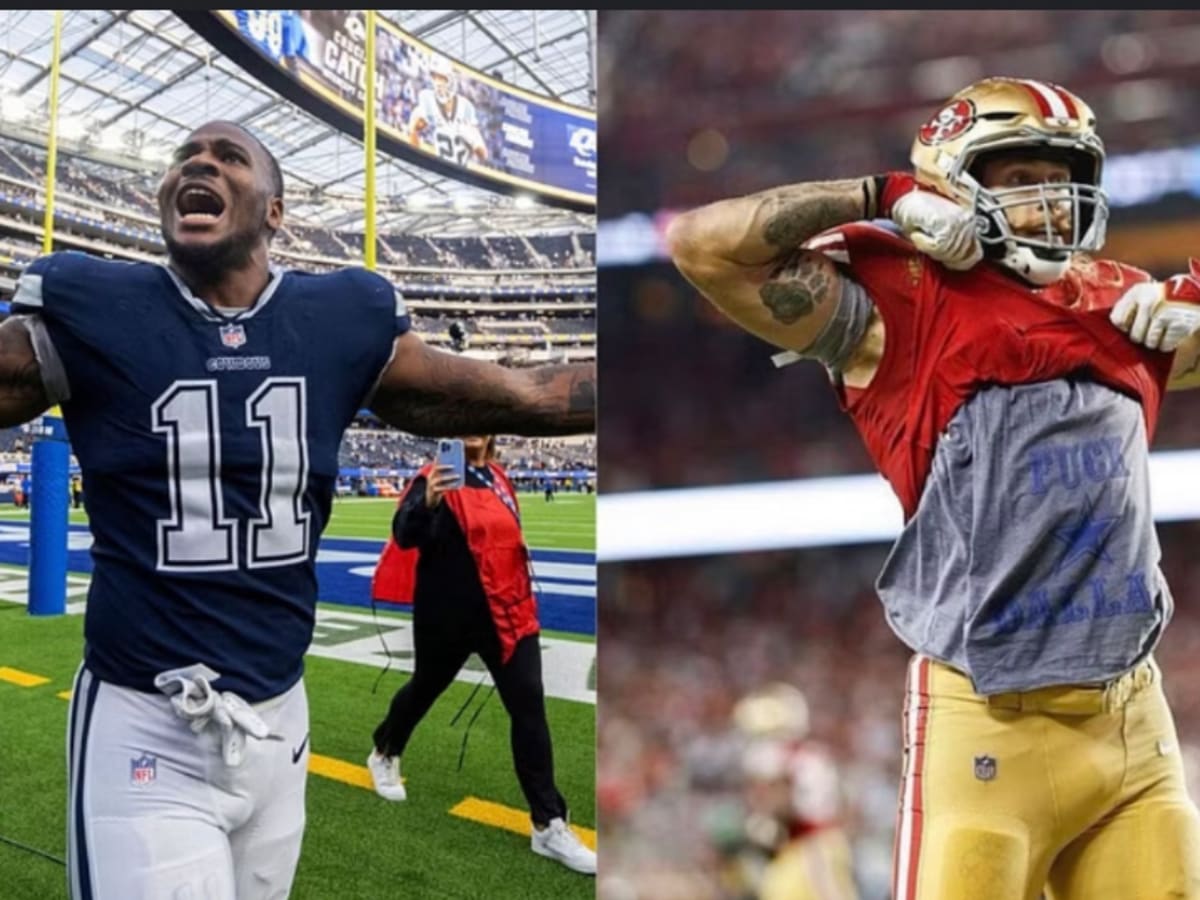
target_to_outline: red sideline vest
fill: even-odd
[[[984,385],[1021,384],[1058,379],[1077,372],[1141,401],[1148,439],[1153,436],[1173,356],[1138,346],[1108,321],[1109,310],[1130,286],[1150,277],[1138,269],[1105,260],[1072,269],[1062,281],[1041,290],[1024,287],[988,262],[965,272],[954,272],[919,254],[906,239],[878,226],[860,223],[833,229],[808,243],[841,263],[870,295],[884,320],[886,335],[882,360],[870,385],[864,389],[846,388],[840,400],[857,427],[872,458],[901,501],[906,522],[914,513],[928,475],[939,435],[960,405]]]
[[[538,633],[539,626],[529,570],[529,556],[517,519],[491,488],[453,490],[443,495],[443,501],[455,516],[465,536],[477,569],[501,645],[503,662],[507,662],[521,638]],[[405,604],[413,601],[419,552],[417,548],[403,549],[390,536],[376,568],[372,583],[372,595],[376,601]],[[504,488],[516,504],[516,494],[503,469],[490,462],[488,467],[497,488]],[[428,477],[433,465],[426,465],[418,474]],[[411,488],[414,478],[401,495],[401,504]]]

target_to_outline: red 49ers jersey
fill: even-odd
[[[961,404],[985,384],[1017,385],[1074,376],[1094,380],[1141,401],[1148,439],[1152,439],[1173,355],[1139,347],[1108,321],[1109,310],[1130,286],[1148,279],[1146,272],[1111,261],[1078,262],[1060,282],[1039,290],[1023,284],[995,264],[984,262],[965,272],[956,272],[919,253],[906,238],[878,224],[854,223],[819,235],[806,245],[826,254],[867,291],[880,313],[885,327],[884,352],[875,376],[865,389],[844,388],[840,401],[856,425],[876,465],[900,498],[906,521],[914,514],[929,472],[938,436]]]

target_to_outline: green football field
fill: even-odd
[[[547,502],[542,494],[526,494],[518,495],[523,528],[528,546],[547,549],[567,549],[595,551],[595,495],[557,493],[553,501]],[[395,499],[343,498],[335,502],[330,524],[324,533],[328,536],[383,539],[389,533],[391,520],[396,504]]]
[[[592,898],[595,881],[530,852],[527,810],[511,765],[507,716],[498,698],[481,688],[455,724],[450,723],[473,693],[475,660],[468,664],[467,680],[454,682],[417,729],[402,762],[409,800],[398,804],[385,802],[370,790],[365,764],[373,730],[394,692],[409,677],[394,664],[372,692],[382,667],[309,654],[306,675],[312,732],[305,840],[292,897],[319,900],[349,898]],[[30,618],[22,604],[0,601],[0,896],[8,900],[54,900],[66,897],[65,865],[66,803],[65,744],[69,690],[82,650],[82,615]],[[570,805],[572,823],[585,841],[595,847],[595,705],[547,696],[558,786]],[[550,504],[539,495],[522,495],[523,518],[529,544],[536,547],[590,549],[594,546],[594,498],[560,495]],[[368,538],[386,536],[395,500],[338,500],[327,535]],[[552,655],[572,646],[594,657],[594,642],[575,637],[543,652]],[[379,621],[402,632],[407,616],[380,612]],[[483,704],[471,728],[461,771],[459,765],[465,726]],[[343,615],[346,608],[322,605],[322,612]],[[5,576],[23,578],[21,569],[8,567]],[[19,521],[24,515],[5,513],[0,520]],[[548,643],[568,636],[547,634]],[[594,692],[594,667],[587,678]]]

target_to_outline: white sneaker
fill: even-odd
[[[577,872],[594,875],[596,871],[597,860],[596,853],[583,844],[562,818],[554,818],[544,830],[533,829],[531,840],[531,848],[536,854],[559,861],[569,868]]]
[[[406,790],[401,780],[400,771],[400,760],[398,756],[386,757],[373,749],[367,760],[367,766],[371,775],[375,792],[385,799],[392,801],[402,801],[406,799]]]

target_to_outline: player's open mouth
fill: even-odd
[[[188,185],[177,193],[176,207],[180,217],[180,223],[186,225],[201,225],[215,223],[224,211],[225,205],[220,196],[210,189],[201,185]]]

